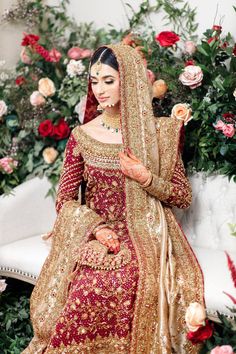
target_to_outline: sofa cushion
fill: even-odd
[[[43,264],[49,252],[50,248],[50,242],[42,240],[42,236],[40,235],[35,236],[24,239],[7,244],[0,247],[0,275],[13,277],[19,279],[35,284],[37,278],[39,274]]]

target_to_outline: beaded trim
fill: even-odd
[[[25,281],[35,285],[37,278],[37,276],[33,274],[26,272],[23,271],[15,268],[0,266],[0,275],[3,276],[10,277]]]

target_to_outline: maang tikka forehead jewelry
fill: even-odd
[[[104,54],[107,50],[109,48],[106,48],[100,55],[97,61],[94,65],[95,65],[96,75],[98,76],[99,74],[99,70],[100,72],[102,64],[101,60]]]

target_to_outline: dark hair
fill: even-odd
[[[90,61],[90,67],[96,63],[100,57],[101,55],[101,63],[108,65],[117,71],[119,71],[119,68],[117,60],[113,52],[110,48],[104,47],[99,47],[94,53]]]

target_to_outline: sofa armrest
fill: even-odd
[[[52,228],[56,218],[56,214],[54,202],[51,196],[45,197],[51,185],[45,177],[41,179],[37,177],[23,183],[15,188],[12,195],[4,196],[0,196],[0,245],[2,245],[50,231]]]

